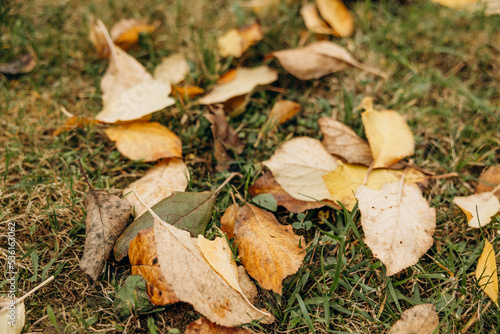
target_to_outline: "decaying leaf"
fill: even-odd
[[[498,294],[499,290],[498,283],[498,278],[496,261],[495,252],[492,246],[488,240],[485,240],[485,243],[483,251],[478,261],[476,272],[476,279],[478,280],[478,284],[485,293],[492,299],[494,303],[498,306]]]
[[[252,196],[256,196],[260,194],[271,194],[275,199],[278,205],[285,207],[289,211],[295,213],[300,213],[305,211],[319,208],[325,206],[324,202],[336,208],[340,209],[339,205],[331,201],[325,200],[321,202],[317,201],[312,202],[299,200],[294,198],[285,191],[275,180],[271,172],[265,172],[248,190]],[[222,218],[221,223],[222,225]]]
[[[30,48],[27,52],[21,55],[16,59],[8,63],[0,63],[0,73],[16,75],[14,74],[25,74],[31,72],[36,66],[38,62],[38,58],[34,50]]]
[[[282,292],[282,281],[288,276],[295,273],[300,267],[305,256],[305,239],[294,234],[291,226],[287,226],[281,225],[273,215],[266,211],[249,204],[245,204],[245,207],[239,208],[234,227],[235,241],[238,247],[240,259],[247,270],[249,275],[255,279],[259,283],[262,288],[271,290],[279,294]]]
[[[266,66],[260,66],[252,68],[245,68],[241,67],[236,70],[236,75],[234,79],[228,82],[216,85],[212,91],[199,100],[200,103],[206,105],[225,102],[231,98],[251,93],[256,86],[261,85],[265,85],[274,82],[278,77],[276,71]]]
[[[456,196],[452,201],[466,214],[469,226],[476,228],[483,227],[490,223],[492,219],[500,210],[500,201],[494,194],[500,187],[500,185],[491,191],[463,197],[461,196]]]
[[[226,34],[218,38],[217,42],[219,49],[219,54],[223,57],[227,57],[232,56],[238,58],[242,56],[242,55],[249,47],[262,39],[264,35],[263,35],[260,23],[256,22],[251,24],[229,30]]]
[[[15,298],[10,298],[6,296],[0,296],[0,332],[6,334],[19,334],[21,333],[25,323],[25,305],[23,301],[19,301]]]
[[[354,193],[364,181],[369,170],[364,166],[338,162],[339,166],[335,170],[328,174],[322,177],[330,194],[330,199],[336,202],[341,202],[350,212],[354,207],[356,200]],[[384,184],[399,181],[405,172],[403,171],[384,169],[371,170],[365,185],[370,189],[377,190],[381,188]],[[406,173],[404,182],[409,184],[414,183],[421,183],[425,184],[428,178],[422,173],[414,169],[408,169]]]
[[[436,214],[435,209],[430,207],[417,186],[400,182],[384,184],[379,190],[373,190],[363,185],[357,189],[356,196],[361,214],[361,223],[366,237],[365,241],[376,258],[380,259],[385,266],[387,276],[391,276],[412,265],[416,264],[420,258],[433,244],[433,236],[436,225]]]
[[[186,59],[184,55],[180,53],[177,53],[163,59],[161,63],[155,68],[154,75],[154,79],[158,80],[166,84],[170,85],[174,85],[184,80],[186,76],[189,72],[189,66]]]
[[[189,172],[182,159],[176,158],[170,158],[162,161],[147,171],[143,177],[129,185],[123,192],[124,197],[128,200],[135,209],[135,217],[140,217],[143,213],[147,211],[145,207],[141,205],[132,191],[134,187],[137,193],[148,206],[152,206],[171,195],[175,191],[181,192],[185,190],[188,184],[189,178]]]
[[[476,189],[476,193],[491,192],[496,186],[500,185],[500,167],[495,166],[491,166],[483,171],[478,179],[478,183]],[[500,189],[495,192],[495,196],[500,199]]]
[[[434,305],[430,304],[425,304],[421,305],[417,305],[404,311],[400,319],[390,328],[389,334],[432,334],[439,324],[439,319],[436,311]]]
[[[128,254],[131,266],[132,275],[140,275],[146,280],[146,290],[147,294],[150,298],[152,303],[159,306],[175,303],[179,301],[177,297],[163,275],[158,260],[153,227],[140,231],[134,239],[130,242]]]
[[[335,31],[330,27],[328,25],[319,15],[316,7],[314,3],[307,3],[302,7],[300,11],[301,15],[308,30],[314,33],[321,34],[325,34],[336,35]]]
[[[84,201],[84,204],[87,212],[86,221],[86,235],[84,252],[80,262],[80,267],[87,273],[91,286],[96,281],[102,270],[105,262],[108,258],[111,251],[116,241],[124,229],[129,218],[132,213],[132,207],[126,199],[121,199],[105,190],[94,190],[89,187],[89,192]]]
[[[373,168],[381,168],[388,167],[396,163],[406,157],[414,154],[415,142],[412,131],[402,116],[393,110],[384,110],[380,111],[372,110],[367,110],[361,114],[362,120],[367,138],[371,149],[374,160],[373,164]]]
[[[126,124],[106,129],[105,132],[109,139],[116,142],[117,148],[124,156],[132,160],[156,161],[163,158],[182,157],[182,147],[181,140],[171,131],[164,126],[157,122],[136,122],[134,123]]]
[[[278,126],[286,122],[292,118],[296,114],[301,110],[301,106],[297,103],[292,101],[284,100],[280,100],[274,104],[266,122],[262,127],[259,133],[258,138],[253,147],[257,147],[259,141],[263,138],[265,134],[269,134],[275,131]]]
[[[229,239],[234,238],[234,226],[237,214],[239,210],[239,205],[235,204],[233,204],[227,208],[220,221],[221,229],[226,234]]]
[[[210,321],[204,317],[202,317],[197,320],[190,323],[187,327],[184,333],[187,334],[251,334],[252,332],[248,330],[243,328],[233,327],[229,327],[217,325],[217,324]]]
[[[316,0],[316,4],[321,15],[328,23],[331,26],[338,36],[343,37],[347,37],[353,34],[354,29],[354,25],[353,18],[348,9],[341,0]]]
[[[116,314],[122,317],[129,317],[130,315],[149,311],[154,307],[151,303],[146,292],[146,283],[142,276],[133,275],[128,277],[125,283],[117,292],[113,304],[113,308]]]
[[[350,163],[369,166],[373,160],[371,151],[368,143],[358,136],[354,131],[344,124],[330,118],[323,117],[318,120],[323,136],[323,145],[329,153],[342,157]]]
[[[359,62],[344,48],[332,42],[326,41],[319,41],[311,44],[305,47],[284,50],[273,52],[273,55],[278,59],[280,63],[288,72],[302,80],[316,79],[328,74],[340,71],[344,69],[349,65],[356,67],[376,75],[387,77],[386,73],[380,70],[363,64]]]
[[[326,199],[330,199],[330,194],[323,181],[323,176],[336,169],[338,160],[330,155],[324,148],[320,141],[307,137],[299,137],[291,140],[280,146],[269,160],[262,163],[269,168],[278,183],[288,194],[297,199],[305,201],[313,201]]]
[[[135,19],[122,19],[117,23],[113,26],[110,32],[111,37],[114,43],[124,50],[128,50],[132,46],[139,42],[139,35],[142,33],[150,34],[157,28],[157,24],[152,25],[148,24],[144,21],[139,20]]]

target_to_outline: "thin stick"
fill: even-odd
[[[16,304],[22,302],[28,297],[33,294],[38,290],[47,284],[54,279],[54,276],[51,276],[43,282],[38,285],[27,293],[21,297],[17,299],[16,300],[14,304]]]

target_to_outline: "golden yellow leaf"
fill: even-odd
[[[177,53],[163,59],[161,63],[155,68],[154,75],[154,79],[158,80],[165,83],[169,85],[174,85],[184,80],[186,76],[189,72],[189,67],[186,59],[184,55],[180,53]]]
[[[248,1],[247,1],[240,6],[245,7],[249,7],[256,15],[261,16],[267,15],[269,13],[274,9],[276,9],[280,3],[280,0],[250,0]]]
[[[139,35],[142,33],[152,33],[156,28],[158,24],[152,25],[146,23],[146,22],[135,19],[122,19],[112,27],[110,34],[112,39],[114,43],[124,50],[128,49],[139,41]]]
[[[155,122],[148,123],[146,122],[136,122],[106,129],[105,132],[110,140],[117,142],[117,148],[123,155],[132,160],[156,161],[163,158],[182,157],[182,145],[180,139],[171,131],[159,123]]]
[[[195,86],[187,85],[189,86],[180,86],[172,85],[172,90],[176,97],[181,98],[185,98],[192,99],[204,93],[206,91],[205,90],[199,87]]]
[[[476,279],[478,280],[478,284],[481,288],[495,303],[498,307],[498,278],[496,261],[495,252],[492,246],[488,240],[485,240],[485,243],[483,251],[478,261],[476,272]]]
[[[308,30],[314,33],[336,35],[335,31],[330,27],[328,25],[319,15],[316,7],[314,3],[308,3],[301,8],[300,12],[304,20],[304,22]]]
[[[434,305],[430,304],[425,304],[421,305],[417,305],[404,311],[401,317],[391,328],[388,334],[433,334],[439,323],[439,319],[436,311]]]
[[[472,227],[477,228],[485,226],[491,222],[493,216],[495,216],[500,210],[500,201],[494,194],[500,186],[498,186],[491,191],[463,197],[462,196],[458,196],[453,199],[454,203],[459,206],[462,211],[466,214],[469,226]]]
[[[353,34],[354,29],[354,25],[353,18],[348,9],[341,0],[315,0],[321,15],[328,23],[340,37],[347,37]]]
[[[219,49],[219,54],[223,57],[227,57],[232,56],[237,58],[241,57],[244,52],[252,45],[259,41],[263,38],[263,34],[259,23],[255,21],[255,23],[233,29],[229,30],[224,36],[219,37],[217,41]]]

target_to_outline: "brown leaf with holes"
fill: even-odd
[[[483,171],[480,176],[478,180],[478,184],[476,188],[476,193],[491,192],[496,186],[500,185],[500,167],[495,166],[491,166]],[[500,200],[500,189],[495,192],[495,196]]]
[[[190,323],[187,327],[184,333],[187,334],[219,334],[217,333],[224,334],[251,334],[252,332],[248,330],[243,328],[233,327],[229,327],[217,325],[217,324],[210,321],[204,317],[202,317],[197,320]]]

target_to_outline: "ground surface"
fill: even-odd
[[[500,312],[477,286],[474,276],[475,262],[482,248],[481,239],[488,238],[498,252],[500,243],[494,238],[500,224],[498,218],[484,230],[470,230],[458,208],[450,202],[454,196],[472,194],[475,180],[486,166],[497,165],[500,159],[498,126],[500,119],[500,19],[476,13],[457,12],[422,0],[402,5],[391,1],[360,1],[348,3],[356,17],[356,30],[353,37],[337,41],[363,62],[380,66],[391,74],[387,81],[353,69],[304,83],[286,73],[274,59],[269,65],[280,70],[280,78],[273,86],[285,88],[288,93],[262,92],[255,95],[245,113],[230,121],[247,146],[233,170],[244,173],[244,180],[231,182],[244,195],[246,181],[253,183],[263,170],[258,163],[268,158],[282,141],[302,135],[320,138],[317,118],[332,115],[362,134],[362,125],[357,105],[366,95],[373,95],[378,106],[397,110],[407,118],[417,141],[413,164],[437,174],[456,172],[458,177],[432,180],[424,193],[437,212],[435,243],[416,265],[389,279],[363,243],[358,213],[330,212],[331,228],[321,224],[322,229],[346,239],[344,248],[334,241],[309,250],[304,267],[285,281],[282,297],[263,290],[258,304],[272,311],[278,320],[272,325],[252,328],[266,332],[324,332],[347,333],[358,332],[383,333],[399,318],[403,310],[420,303],[435,303],[441,322],[441,332],[458,333],[468,325],[472,333],[498,333]],[[87,188],[76,161],[80,154],[94,186],[117,194],[151,165],[126,160],[106,137],[101,126],[91,126],[52,137],[52,132],[67,120],[60,110],[61,105],[76,116],[93,117],[101,108],[100,80],[108,61],[98,60],[87,37],[91,17],[102,19],[109,26],[123,18],[132,17],[162,22],[156,33],[130,52],[150,70],[165,56],[183,50],[192,64],[190,83],[207,88],[232,64],[216,56],[215,37],[236,25],[250,22],[254,14],[234,1],[70,1],[12,1],[10,15],[1,12],[0,63],[10,60],[15,53],[31,45],[38,55],[40,61],[34,72],[20,76],[0,76],[0,219],[4,230],[7,221],[16,222],[20,295],[53,274],[57,279],[26,301],[27,317],[25,329],[29,332],[58,333],[122,332],[147,333],[148,322],[154,321],[160,333],[181,331],[198,316],[188,305],[166,306],[149,314],[122,320],[113,314],[112,303],[116,290],[130,273],[128,261],[109,262],[96,287],[90,290],[79,265],[85,234],[83,199]],[[193,176],[189,190],[214,190],[228,175],[213,171],[212,134],[202,106],[187,104],[154,114],[153,118],[170,128],[182,139],[184,156]],[[298,2],[281,6],[276,13],[261,20],[266,37],[236,63],[248,66],[262,63],[265,53],[296,46],[305,31]],[[257,133],[277,98],[292,99],[302,104],[303,112],[254,149]],[[316,229],[319,225],[318,210],[311,210],[305,219],[313,222],[311,230],[298,230],[309,242],[328,237]],[[220,217],[231,201],[228,186],[217,199],[213,223],[217,225]],[[300,218],[283,211],[277,216],[285,224]],[[347,222],[352,218],[358,230],[354,231]],[[2,239],[2,267],[6,247]],[[180,126],[184,115],[189,119]]]

